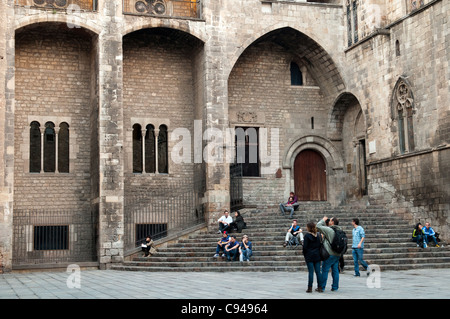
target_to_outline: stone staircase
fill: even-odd
[[[216,232],[201,232],[193,234],[187,239],[180,240],[163,248],[159,248],[157,254],[149,258],[141,257],[142,253],[135,254],[129,261],[111,267],[116,270],[141,271],[257,271],[305,271],[306,267],[301,247],[293,248],[287,248],[283,247],[285,235],[290,226],[292,220],[287,216],[283,217],[277,208],[261,210],[240,210],[247,224],[247,229],[243,230],[242,234],[234,233],[240,242],[243,234],[247,234],[253,244],[253,255],[250,262],[229,262],[224,258],[213,257],[220,234]],[[424,249],[418,248],[410,239],[413,226],[406,222],[383,207],[376,207],[344,206],[332,209],[328,203],[322,203],[308,202],[299,207],[294,216],[303,230],[306,231],[306,223],[310,221],[317,222],[325,216],[331,217],[335,216],[339,218],[341,227],[346,231],[351,244],[352,225],[351,220],[357,216],[366,233],[364,259],[370,264],[379,265],[381,270],[403,270],[419,268],[433,268],[450,267],[450,250],[445,242],[440,248],[432,247]],[[345,271],[353,271],[353,260],[350,247],[348,251],[344,256],[345,264]]]

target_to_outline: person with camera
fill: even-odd
[[[331,242],[332,243],[335,236],[335,230],[343,230],[338,226],[339,220],[335,217],[329,219],[329,226],[326,225],[326,222],[329,218],[325,216],[323,219],[318,222],[316,226],[318,231],[322,232],[324,239],[323,244],[325,248],[329,255],[327,259],[323,261],[321,271],[322,275],[321,282],[322,287],[322,291],[325,291],[326,283],[327,285],[328,274],[331,268],[332,280],[331,291],[337,291],[339,287],[339,260],[342,254],[342,253],[334,251],[331,246]],[[320,291],[317,288],[316,291]]]

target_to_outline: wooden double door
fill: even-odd
[[[327,201],[327,187],[326,164],[321,154],[313,150],[308,149],[299,153],[296,158],[294,164],[294,173],[295,193],[298,197],[299,201]]]

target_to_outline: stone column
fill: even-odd
[[[15,73],[14,68],[15,64],[14,29],[14,0],[0,1],[0,133],[0,174],[0,273],[12,271],[13,214],[14,165],[14,102],[15,84],[14,79]]]
[[[223,64],[226,57],[224,45],[226,35],[221,26],[221,10],[224,5],[223,0],[206,0],[204,7],[204,17],[211,20],[206,23],[210,35],[209,39],[205,44],[205,103],[203,115],[203,130],[213,130],[217,129],[222,131],[223,142],[225,139],[225,131],[229,127],[228,114],[228,93],[227,76]],[[229,164],[225,159],[225,144],[222,150],[222,158],[217,158],[217,162],[211,159],[205,158],[205,152],[203,152],[205,164],[206,192],[205,196],[206,200],[205,206],[207,222],[209,230],[216,230],[217,226],[217,220],[222,214],[225,209],[230,209],[230,183]],[[203,141],[206,145],[211,141]]]
[[[110,263],[123,261],[124,239],[124,186],[123,182],[124,176],[123,144],[124,140],[122,98],[123,94],[122,73],[122,36],[120,32],[120,25],[122,18],[122,1],[100,1],[99,11],[102,15],[103,31],[99,36],[98,46],[99,76],[99,159],[99,223],[98,246],[98,258],[102,269],[107,268]]]

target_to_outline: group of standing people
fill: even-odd
[[[332,282],[331,287],[331,291],[337,291],[339,288],[339,266],[340,260],[347,249],[345,247],[343,251],[338,251],[332,243],[337,231],[343,231],[339,225],[339,220],[335,217],[330,219],[326,216],[316,224],[310,221],[306,226],[308,232],[304,235],[303,248],[303,252],[308,270],[308,284],[306,292],[311,293],[315,274],[317,282],[316,292],[324,292],[327,283],[329,271],[331,270]],[[359,265],[361,264],[369,276],[370,272],[369,265],[363,260],[363,253],[365,234],[364,230],[359,224],[359,220],[355,217],[352,221],[353,228],[352,233],[352,253],[354,264],[355,277],[360,276]]]

